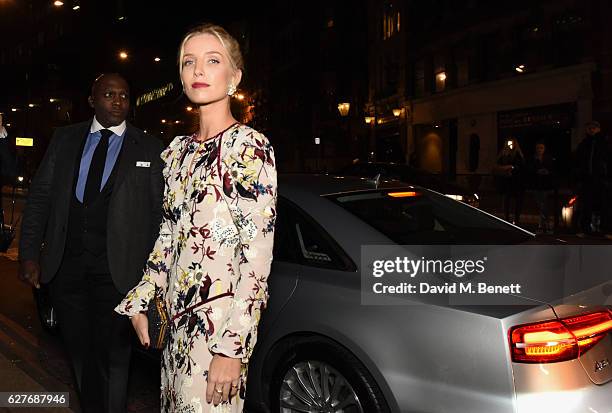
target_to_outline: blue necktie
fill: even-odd
[[[101,136],[100,140],[94,152],[90,165],[84,193],[84,203],[87,204],[94,201],[97,197],[101,190],[102,179],[105,166],[107,153],[109,144],[109,137],[114,133],[107,129],[100,130]]]

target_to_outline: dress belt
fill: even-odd
[[[206,304],[217,299],[230,296],[234,296],[234,292],[227,292],[212,297],[195,304],[176,314],[171,318],[172,323],[173,322],[178,318],[185,314],[189,313],[205,304]]]

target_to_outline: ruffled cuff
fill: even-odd
[[[119,314],[131,317],[137,314],[145,312],[148,310],[148,306],[154,295],[155,291],[155,286],[151,281],[142,280],[138,285],[131,290],[121,302],[120,304],[116,306],[114,310]]]

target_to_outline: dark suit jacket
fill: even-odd
[[[107,218],[107,251],[109,268],[115,285],[120,292],[125,293],[141,280],[144,265],[158,234],[162,211],[163,181],[162,173],[163,163],[160,157],[162,145],[158,139],[145,134],[128,123],[118,163],[114,185]],[[65,249],[69,210],[74,184],[76,163],[80,161],[80,149],[89,132],[91,121],[57,129],[41,164],[31,184],[22,222],[19,253],[21,260],[38,260],[41,266],[41,283],[48,283],[54,278],[60,266]],[[149,167],[137,167],[139,161],[151,163]]]

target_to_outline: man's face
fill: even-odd
[[[94,108],[96,117],[100,124],[106,128],[119,125],[126,119],[129,111],[129,88],[126,81],[121,77],[114,75],[106,75],[96,82],[89,100],[90,105]]]
[[[588,135],[593,136],[600,132],[601,129],[598,127],[594,125],[589,125],[588,127],[587,125],[586,131]]]

